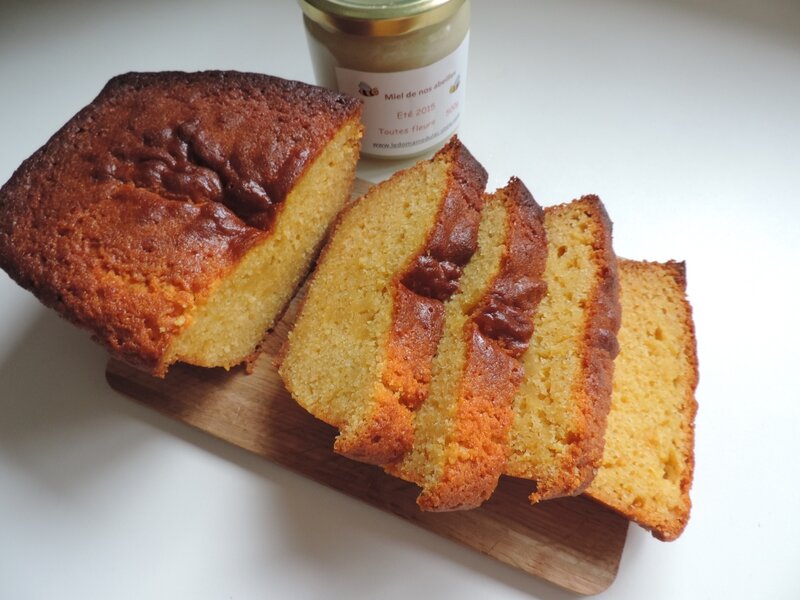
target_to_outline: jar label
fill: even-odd
[[[363,121],[366,129],[362,144],[363,153],[388,157],[408,155],[420,152],[445,140],[456,130],[464,104],[469,34],[468,33],[457,49],[445,58],[425,67],[400,72],[382,73],[367,72],[337,67],[336,74],[339,91],[360,97],[364,100]]]

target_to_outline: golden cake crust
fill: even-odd
[[[413,411],[425,400],[431,376],[431,363],[442,334],[445,302],[458,290],[458,282],[464,267],[475,252],[483,193],[488,176],[485,170],[455,136],[442,151],[450,155],[453,166],[447,195],[440,210],[436,223],[423,249],[411,262],[405,271],[397,276],[394,286],[393,326],[389,340],[387,366],[383,375],[384,384],[399,394],[400,402]]]
[[[523,183],[513,177],[500,195],[507,211],[505,249],[499,268],[486,294],[472,312],[464,333],[466,340],[466,360],[458,391],[459,399],[455,420],[456,426],[449,443],[470,452],[469,458],[453,460],[445,465],[440,480],[433,486],[424,489],[417,501],[421,509],[431,511],[475,508],[489,498],[506,466],[508,430],[511,424],[513,399],[523,375],[519,358],[527,348],[533,331],[533,313],[546,291],[546,283],[542,280],[547,254],[546,236],[542,222],[543,212]]]
[[[231,272],[245,254],[267,237],[287,193],[345,121],[358,118],[361,108],[357,100],[309,85],[258,74],[212,71],[197,73],[130,73],[113,78],[95,99],[18,168],[0,192],[0,264],[12,278],[66,318],[89,331],[118,357],[161,375],[167,370],[162,358],[172,339],[188,324],[180,316],[206,298],[217,282]]]

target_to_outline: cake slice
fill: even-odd
[[[261,340],[295,292],[316,254],[328,228],[349,197],[359,152],[361,103],[355,99],[310,85],[257,74],[211,71],[198,73],[130,73],[112,79],[95,100],[74,117],[16,171],[0,192],[0,264],[17,282],[68,319],[87,330],[118,357],[162,377],[176,360],[207,367],[230,367],[255,358]]]
[[[413,431],[412,412],[427,395],[432,360],[443,329],[444,302],[456,292],[463,269],[475,251],[486,172],[455,137],[431,159],[399,173],[371,189],[341,216],[311,279],[308,292],[281,356],[279,372],[294,399],[314,416],[340,429],[334,450],[357,460],[385,466],[410,449]]]
[[[535,491],[530,495],[531,502],[580,493],[592,480],[602,458],[603,439],[610,402],[614,358],[618,351],[616,336],[620,318],[617,263],[612,247],[612,225],[600,200],[595,196],[586,196],[567,204],[546,208],[544,219],[548,248],[547,263],[544,276],[548,291],[541,303],[534,320],[534,331],[529,348],[522,357],[525,375],[514,401],[514,416],[509,435],[509,457],[506,474],[535,481]]]
[[[602,465],[586,494],[652,531],[655,537],[667,541],[676,539],[686,527],[691,507],[689,492],[692,482],[694,462],[694,421],[697,405],[694,394],[698,381],[696,345],[691,308],[686,297],[685,264],[676,262],[658,263],[620,260],[622,323],[619,333],[620,353],[616,361],[611,408],[608,421]]]
[[[523,374],[519,358],[526,348],[532,332],[534,310],[546,290],[542,278],[547,253],[541,209],[520,180],[512,179],[506,187],[487,197],[478,234],[478,250],[465,268],[459,291],[445,305],[444,333],[434,360],[429,395],[414,416],[414,442],[411,450],[396,464],[387,466],[387,471],[423,487],[417,503],[424,510],[451,510],[477,507],[491,495],[506,464],[506,439],[512,416],[512,401]]]

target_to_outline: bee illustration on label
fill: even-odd
[[[460,82],[460,75],[456,75],[456,78],[454,82],[450,87],[449,89],[449,93],[452,94],[459,88]]]
[[[379,89],[371,86],[365,82],[361,81],[358,86],[358,93],[364,96],[369,97],[375,96],[379,94]]]

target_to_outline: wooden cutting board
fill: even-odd
[[[109,362],[106,374],[111,387],[154,409],[293,470],[313,480],[336,489],[524,571],[581,594],[595,594],[607,588],[616,576],[627,532],[628,521],[586,498],[580,497],[547,501],[533,507],[526,501],[532,487],[530,482],[504,477],[492,498],[479,509],[447,513],[422,513],[416,506],[417,487],[384,474],[379,468],[351,461],[332,452],[335,430],[309,415],[289,397],[271,360],[282,343],[295,312],[295,302],[267,341],[267,347],[250,376],[242,370],[203,369],[184,365],[174,365],[163,381],[115,360]]]
[[[531,482],[503,477],[493,497],[479,509],[446,513],[422,513],[416,505],[417,487],[387,475],[379,468],[345,459],[331,451],[336,430],[310,416],[291,399],[273,365],[273,359],[282,344],[295,317],[302,291],[291,303],[284,316],[266,340],[265,349],[250,376],[242,370],[203,369],[184,365],[173,365],[165,379],[158,379],[113,359],[108,364],[106,375],[111,387],[152,408],[324,484],[538,577],[583,595],[603,592],[615,579],[629,526],[625,519],[584,497],[546,501],[532,508],[526,498],[532,490]],[[366,184],[360,181],[355,193],[362,192]]]

